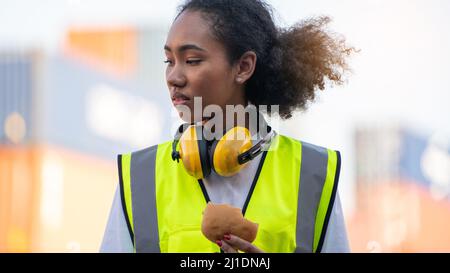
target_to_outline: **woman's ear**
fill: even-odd
[[[256,66],[257,56],[255,52],[253,51],[246,51],[241,57],[237,64],[237,72],[235,77],[235,81],[239,84],[242,84],[246,82],[253,74]]]

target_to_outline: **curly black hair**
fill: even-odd
[[[345,72],[350,71],[345,58],[352,54],[356,49],[347,46],[344,38],[325,29],[326,25],[330,22],[330,18],[325,16],[306,19],[288,28],[279,28],[274,24],[272,7],[263,0],[188,0],[179,6],[176,18],[185,11],[199,11],[211,24],[213,36],[225,46],[230,64],[235,63],[246,51],[254,51],[257,56],[257,62],[254,73],[245,85],[245,94],[248,101],[257,106],[267,105],[268,114],[272,114],[271,105],[279,105],[279,115],[283,120],[292,117],[292,112],[298,109],[305,110],[309,101],[314,101],[316,89],[324,90],[327,82],[338,85],[343,84],[343,76]]]

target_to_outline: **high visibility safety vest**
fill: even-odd
[[[272,141],[270,149],[262,154],[260,162],[242,211],[245,218],[259,224],[257,236],[253,244],[265,252],[320,252],[322,247],[337,188],[340,169],[340,153],[336,151],[320,147],[277,134]],[[220,248],[204,236],[201,231],[202,213],[206,206],[209,198],[202,180],[197,180],[186,172],[182,164],[171,160],[172,142],[168,141],[130,154],[118,155],[118,162],[122,205],[135,252],[220,252]]]

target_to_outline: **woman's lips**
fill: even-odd
[[[172,101],[175,106],[178,105],[183,105],[187,104],[190,100],[189,97],[186,96],[180,93],[175,93],[172,97]]]
[[[190,100],[191,99],[178,98],[174,98],[176,99],[172,99],[172,101],[175,106],[178,105],[186,105]]]

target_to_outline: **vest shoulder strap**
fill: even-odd
[[[134,152],[130,154],[118,155],[119,174],[120,190],[123,209],[131,239],[136,252],[159,252],[158,227],[153,223],[157,223],[156,204],[155,181],[155,163],[158,144],[145,149]]]
[[[333,206],[338,184],[341,161],[339,152],[305,142],[301,142],[302,147],[301,152],[301,166],[298,197],[297,238],[297,247],[296,252],[321,252],[329,220]]]

